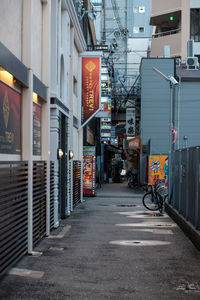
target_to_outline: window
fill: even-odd
[[[145,30],[144,27],[139,27],[139,31],[140,33],[144,33]]]
[[[190,12],[190,17],[191,21],[190,28],[190,38],[194,40],[196,42],[200,42],[200,10],[199,8],[197,9],[191,9]]]
[[[139,13],[145,13],[145,7],[144,6],[140,6],[139,9]]]

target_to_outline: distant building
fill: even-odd
[[[195,56],[200,54],[200,31],[199,27],[200,17],[200,2],[197,0],[167,0],[169,1],[161,0],[152,0],[152,6],[150,24],[154,26],[154,31],[152,40],[151,57],[163,57],[163,50],[164,46],[169,45],[170,47],[170,55],[173,57],[180,57],[183,61],[187,56],[187,41],[192,38],[195,42],[194,51]]]
[[[127,85],[131,86],[139,74],[139,70],[141,59],[144,57],[148,57],[150,52],[152,33],[152,26],[149,25],[150,21],[151,7],[151,1],[147,0],[136,0],[132,1],[128,0],[127,13],[127,26],[128,30],[127,49],[127,72],[129,84]]]

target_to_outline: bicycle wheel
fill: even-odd
[[[147,208],[149,210],[154,211],[159,210],[160,206],[158,201],[157,198],[153,192],[147,192],[143,197],[142,201],[145,208]]]

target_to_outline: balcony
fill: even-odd
[[[169,33],[165,32],[158,33],[153,36],[151,47],[151,57],[163,57],[163,49],[165,45],[170,45],[170,53],[172,57],[177,57],[181,56],[181,40],[182,34],[179,29],[175,30],[173,30]]]

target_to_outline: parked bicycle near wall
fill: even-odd
[[[138,186],[138,172],[137,170],[132,168],[128,173],[127,176],[128,182],[128,186],[130,187],[134,187]]]
[[[150,186],[150,191],[144,194],[142,201],[144,206],[149,210],[154,211],[159,210],[162,214],[163,212],[164,204],[168,196],[168,194],[167,190],[165,186],[165,180],[157,180],[153,186]]]

